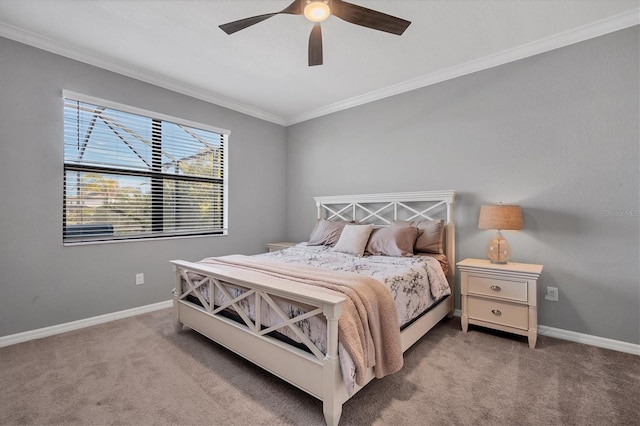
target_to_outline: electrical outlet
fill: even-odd
[[[547,287],[547,294],[545,295],[545,299],[551,301],[558,301],[558,288],[554,287]]]
[[[135,279],[136,285],[140,285],[144,284],[144,274],[142,273],[137,273]]]

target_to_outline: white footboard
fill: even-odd
[[[323,401],[323,411],[328,425],[338,425],[343,403],[348,397],[341,373],[338,357],[338,321],[345,297],[337,294],[309,289],[293,291],[288,287],[272,283],[253,282],[229,275],[213,267],[174,259],[173,263],[176,274],[173,302],[174,323],[177,330],[184,324],[244,357],[259,366]],[[297,322],[316,315],[325,315],[327,324],[327,349],[323,352],[297,327]],[[302,303],[313,307],[306,314],[291,318],[274,302],[274,296]],[[267,334],[284,327],[289,327],[312,353],[307,352],[271,337]],[[263,300],[282,318],[282,323],[266,328],[261,324],[259,310]],[[217,291],[223,292],[229,302],[223,306],[213,306],[202,296],[205,285],[210,295]],[[237,302],[248,297],[255,297],[256,314],[252,320]],[[222,310],[233,307],[244,323],[238,322],[221,315]],[[233,298],[229,292],[230,287],[246,289],[241,295]],[[186,272],[196,273],[207,278],[195,283]],[[188,295],[196,296],[202,306],[186,301]],[[189,289],[182,292],[183,279]]]

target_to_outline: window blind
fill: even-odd
[[[213,234],[226,234],[226,153],[228,134],[172,120],[151,113],[143,114],[102,104],[64,97],[64,190],[63,239],[65,243]]]

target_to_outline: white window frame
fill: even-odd
[[[222,213],[223,225],[222,230],[214,232],[196,233],[189,235],[162,235],[156,236],[150,235],[119,238],[100,238],[93,240],[80,240],[76,241],[64,239],[64,229],[66,225],[64,217],[62,231],[63,245],[67,246],[141,241],[150,240],[154,241],[167,239],[186,238],[195,238],[228,235],[229,189],[229,142],[231,131],[229,130],[173,116],[128,105],[67,90],[63,90],[61,100],[64,108],[64,99],[70,99],[124,112],[143,116],[158,120],[222,134],[224,138],[223,149],[223,177],[222,181],[223,203]],[[65,201],[66,183],[63,183],[63,210]],[[65,166],[65,160],[63,154],[63,166]]]

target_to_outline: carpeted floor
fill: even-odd
[[[176,334],[173,330],[170,310],[163,310],[0,349],[0,424],[135,425],[324,425],[321,402],[273,376],[187,328]],[[340,425],[640,425],[640,357],[541,336],[535,350],[530,350],[524,338],[472,327],[469,333],[462,333],[458,318],[443,321],[405,353],[405,366],[399,373],[371,383],[344,405]]]

